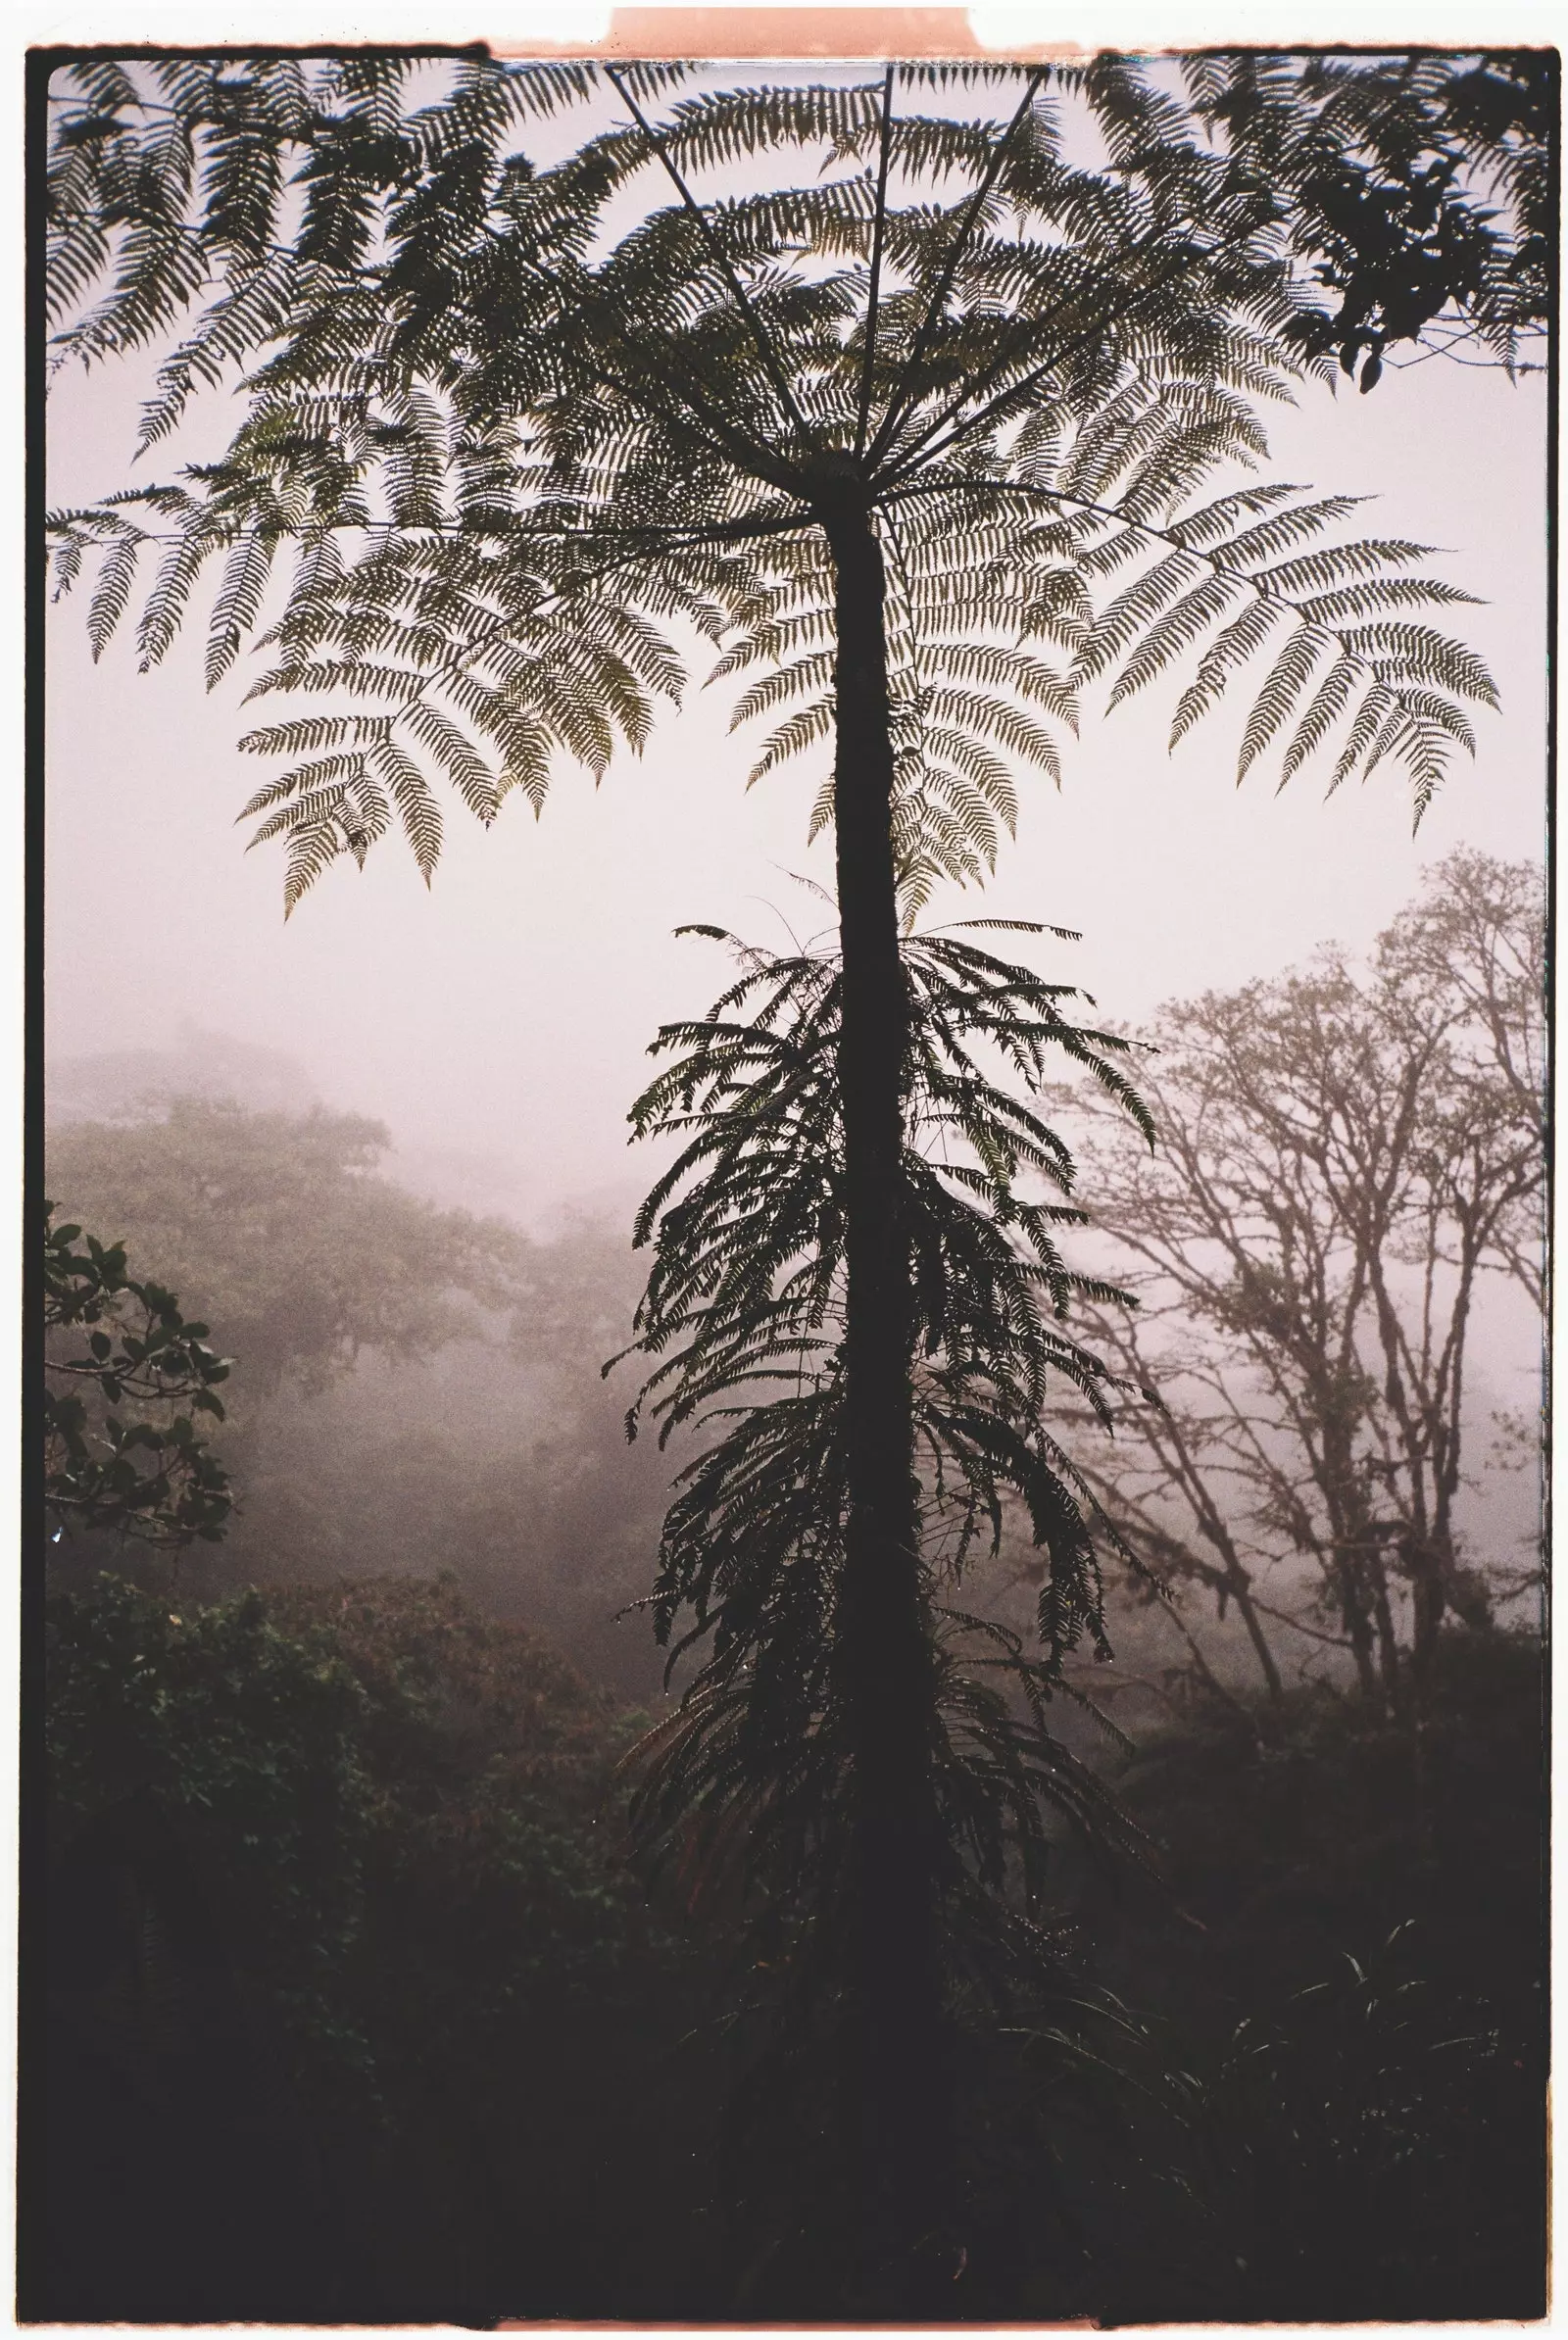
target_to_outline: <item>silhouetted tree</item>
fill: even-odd
[[[1304,349],[1335,352],[1343,371],[1370,391],[1387,364],[1412,364],[1442,353],[1458,363],[1500,365],[1512,374],[1544,369],[1546,333],[1553,319],[1561,62],[1553,48],[1520,50],[1297,56],[1268,51],[1209,52],[1187,66],[1188,85],[1208,122],[1222,126],[1231,156],[1291,207],[1291,244],[1340,305],[1334,315],[1309,304],[1297,326]],[[1410,356],[1387,361],[1387,351],[1410,343]]]
[[[130,1277],[123,1243],[105,1244],[74,1223],[53,1224],[53,1203],[45,1205],[42,1324],[44,1337],[43,1471],[44,1510],[54,1540],[70,1531],[109,1531],[174,1552],[196,1539],[220,1539],[233,1505],[228,1477],[196,1424],[221,1422],[225,1411],[217,1391],[230,1366],[208,1345],[208,1326],[183,1317],[175,1294],[155,1282]]]
[[[1314,1601],[1300,1630],[1332,1625],[1350,1652],[1363,1692],[1399,1709],[1424,1697],[1444,1619],[1486,1625],[1496,1593],[1522,1589],[1532,1575],[1467,1557],[1453,1519],[1465,1444],[1468,1345],[1484,1280],[1503,1275],[1542,1304],[1544,1264],[1544,905],[1539,872],[1463,851],[1436,867],[1420,897],[1381,936],[1364,969],[1330,949],[1308,970],[1167,1009],[1152,1030],[1160,1053],[1150,1083],[1161,1143],[1153,1157],[1136,1157],[1109,1137],[1087,1147],[1097,1213],[1141,1298],[1138,1322],[1102,1315],[1093,1336],[1132,1384],[1155,1385],[1159,1401],[1124,1411],[1116,1447],[1082,1459],[1114,1516],[1153,1567],[1236,1604],[1270,1687],[1279,1687],[1268,1628],[1304,1562]]]

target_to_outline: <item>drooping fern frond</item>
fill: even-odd
[[[833,955],[775,956],[738,947],[739,975],[704,1019],[663,1029],[655,1048],[671,1056],[632,1110],[634,1135],[675,1135],[682,1148],[643,1204],[635,1235],[654,1254],[633,1348],[650,1369],[627,1425],[709,1426],[718,1435],[681,1473],[663,1535],[651,1614],[670,1661],[705,1652],[676,1715],[643,1745],[637,1809],[646,1837],[703,1879],[741,1843],[752,1875],[779,1885],[778,1909],[829,1908],[833,1884],[822,1869],[848,1756],[835,1675],[835,1618],[848,1508],[842,1375],[845,1283],[844,1154],[837,1068],[840,975]],[[1064,1660],[1082,1642],[1106,1656],[1097,1544],[1106,1528],[1087,1486],[1049,1428],[1052,1407],[1069,1393],[1105,1417],[1104,1369],[1064,1328],[1075,1297],[1105,1297],[1107,1287],[1067,1267],[1058,1232],[1080,1222],[1070,1150],[1029,1101],[1055,1059],[1079,1062],[1146,1131],[1149,1119],[1118,1061],[1129,1044],[1071,1019],[1073,993],[954,932],[908,937],[904,951],[910,1018],[904,1180],[915,1307],[914,1394],[923,1566],[939,1615],[940,1788],[955,1864],[947,1888],[986,1921],[957,1930],[971,1942],[1005,1932],[1007,1896],[1023,1881],[1025,1915],[1038,1910],[1052,1808],[1116,1833],[1115,1808],[1049,1730],[1048,1702],[1065,1691]],[[951,1599],[976,1549],[994,1550],[1014,1513],[1046,1556],[1038,1654]]]
[[[1330,787],[1393,752],[1408,771],[1417,822],[1444,775],[1452,743],[1475,753],[1463,704],[1496,707],[1496,689],[1483,661],[1460,642],[1404,612],[1474,602],[1461,588],[1410,570],[1431,549],[1399,539],[1334,540],[1327,532],[1347,512],[1348,499],[1313,499],[1290,488],[1268,490],[1270,508],[1260,519],[1247,499],[1231,495],[1185,513],[1178,505],[1162,523],[1112,504],[1085,504],[1047,485],[968,480],[953,492],[987,512],[1019,512],[1018,535],[1037,527],[1054,551],[1067,534],[1091,576],[1139,561],[1137,572],[1083,625],[1069,688],[1106,681],[1111,708],[1187,662],[1195,668],[1174,711],[1170,747],[1250,677],[1253,691],[1237,761],[1239,781],[1273,743],[1280,750],[1282,782],[1335,741],[1342,747]],[[1380,710],[1377,728],[1356,727],[1369,705]]]

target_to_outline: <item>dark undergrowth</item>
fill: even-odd
[[[720,1918],[699,1929],[665,1893],[652,1901],[626,1861],[614,1766],[639,1728],[532,1634],[474,1617],[450,1580],[268,1591],[198,1608],[107,1580],[50,1604],[49,2004],[24,2036],[23,2315],[45,2320],[495,2321],[504,2316],[683,2322],[832,2319],[841,2233],[830,2102],[808,2053],[792,2071],[760,2056],[782,1976],[735,1971]],[[1118,1786],[1156,1845],[1161,1881],[1064,1856],[1061,1946],[1007,2021],[962,2009],[953,2041],[969,2163],[946,2319],[1419,2320],[1539,2316],[1544,2307],[1543,1719],[1540,1645],[1499,1634],[1454,1636],[1420,1741],[1324,1691],[1296,1695],[1263,1732],[1217,1709],[1147,1741]]]

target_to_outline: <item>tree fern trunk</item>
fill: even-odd
[[[837,661],[836,842],[843,978],[839,1073],[842,1086],[848,1294],[845,1356],[849,1510],[845,1569],[835,1628],[836,1681],[852,1762],[845,2080],[849,2144],[859,2177],[865,2278],[875,2289],[872,2312],[911,2311],[931,2274],[933,2234],[948,2197],[952,2142],[936,1931],[938,1841],[933,1774],[935,1673],[929,1603],[919,1555],[912,1466],[912,1288],[902,1168],[906,993],[901,957],[891,815],[893,777],[881,550],[863,511],[828,521],[836,573]]]

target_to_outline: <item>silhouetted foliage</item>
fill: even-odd
[[[1296,327],[1309,353],[1332,352],[1364,392],[1377,385],[1390,347],[1417,345],[1408,363],[1442,352],[1517,370],[1540,369],[1553,314],[1554,156],[1560,125],[1560,61],[1554,49],[1354,57],[1213,52],[1188,65],[1188,82],[1206,119],[1224,126],[1231,155],[1291,208],[1293,246],[1340,305],[1332,314],[1311,301]]]
[[[208,1326],[183,1317],[175,1295],[160,1284],[129,1277],[123,1243],[105,1244],[74,1223],[53,1224],[54,1205],[46,1202],[43,1288],[44,1368],[44,1503],[56,1541],[67,1531],[112,1531],[173,1551],[196,1539],[219,1540],[233,1504],[227,1474],[196,1427],[197,1415],[221,1423],[225,1409],[215,1390],[228,1376],[229,1362],[208,1346]]]
[[[1266,452],[1254,406],[1325,363],[1303,348],[1290,182],[1276,190],[1152,73],[1104,52],[1082,66],[932,65],[768,84],[687,67],[416,62],[371,52],[341,59],[78,60],[60,80],[50,191],[61,358],[168,344],[142,444],[172,433],[191,397],[245,366],[239,424],[222,459],[51,520],[59,590],[93,569],[88,633],[100,653],[129,608],[144,552],[160,562],[136,625],[144,664],[166,655],[208,561],[224,560],[207,633],[210,685],[254,642],[273,655],[257,688],[296,707],[242,744],[284,764],[245,809],[286,852],[285,902],[400,824],[427,879],[441,851],[440,783],[487,823],[514,789],[539,809],[561,755],[598,773],[685,680],[675,637],[707,636],[724,673],[753,672],[735,718],[777,718],[753,772],[818,751],[817,825],[835,829],[840,957],[785,974],[778,1026],[705,1037],[646,1111],[742,1112],[727,1082],[779,1120],[769,1228],[754,1249],[722,1139],[666,1216],[643,1338],[692,1337],[662,1390],[673,1416],[742,1392],[738,1425],[695,1469],[670,1519],[658,1616],[687,1601],[714,1636],[704,1680],[655,1744],[645,1813],[736,1839],[813,1915],[837,2008],[829,2172],[844,2177],[839,2310],[931,2315],[962,2268],[949,1903],[1030,1922],[1043,1790],[1082,1814],[1102,1797],[1062,1758],[1039,1711],[1073,1641],[1102,1634],[1085,1494],[1040,1416],[1053,1376],[1094,1393],[1094,1362],[1051,1322],[1073,1287],[1018,1171],[1068,1183],[1051,1131],[981,1076],[970,1041],[999,1044],[1037,1078],[1042,1047],[1108,1045],[1066,1028],[1037,978],[910,930],[934,884],[983,878],[1015,812],[1014,765],[1054,773],[1086,684],[1119,703],[1182,666],[1172,744],[1236,689],[1248,702],[1238,770],[1334,756],[1334,783],[1394,757],[1421,812],[1494,689],[1479,658],[1417,613],[1468,598],[1420,569],[1424,547],[1340,535],[1347,500],[1233,478]],[[1003,1487],[1022,1496],[1049,1563],[1042,1660],[981,1620],[936,1616],[925,1509],[951,1494],[959,1546],[997,1517]],[[1025,1721],[953,1655],[967,1636],[1030,1706]],[[918,1150],[922,1115],[977,1157],[944,1178]],[[1404,328],[1388,285],[1337,333]],[[783,1367],[801,1376],[795,1395],[745,1400]],[[737,198],[710,178],[741,167],[762,189]],[[1073,161],[1070,114],[1099,161]]]
[[[539,808],[561,754],[599,771],[682,686],[672,621],[725,644],[721,671],[763,668],[737,714],[789,708],[759,768],[826,741],[835,729],[833,577],[852,541],[877,540],[872,618],[886,597],[897,848],[905,887],[983,872],[1015,813],[1014,764],[1054,773],[1082,682],[1108,675],[1122,697],[1196,657],[1177,729],[1232,689],[1255,685],[1243,768],[1272,742],[1290,770],[1343,737],[1342,773],[1395,755],[1424,803],[1488,678],[1473,657],[1400,611],[1455,593],[1402,571],[1422,548],[1325,539],[1348,506],[1273,487],[1191,501],[1222,466],[1264,454],[1255,407],[1336,336],[1292,259],[1330,232],[1313,187],[1425,156],[1451,78],[1458,125],[1501,171],[1518,163],[1495,109],[1465,112],[1447,59],[1334,76],[1293,58],[1193,60],[1191,103],[1166,76],[1105,51],[1085,65],[926,64],[771,86],[684,66],[291,59],[85,60],[59,76],[49,189],[59,361],[169,343],[142,444],[167,440],[194,399],[254,358],[243,420],[222,461],[54,518],[60,589],[96,570],[89,628],[100,650],[128,609],[143,552],[160,561],[137,630],[144,662],[167,654],[206,562],[225,561],[209,628],[208,680],[224,676],[257,628],[278,554],[298,548],[266,691],[351,694],[358,712],[306,707],[244,743],[291,760],[248,807],[288,848],[290,903],[340,853],[360,859],[396,820],[428,876],[443,835],[435,780],[488,823],[514,789]],[[745,163],[778,183],[751,196],[703,191],[710,173]],[[1494,257],[1508,240],[1452,191],[1446,206]],[[1063,673],[1024,647],[1035,639],[1067,652]]]
[[[741,1858],[765,1927],[797,1940],[797,1957],[822,1957],[847,1889],[840,1833],[853,1742],[839,1616],[849,1500],[844,1396],[846,1206],[838,1063],[842,985],[834,955],[783,957],[737,947],[741,975],[703,1021],[665,1028],[657,1047],[676,1055],[632,1110],[637,1134],[674,1133],[686,1143],[644,1205],[636,1235],[655,1251],[635,1347],[654,1367],[627,1421],[726,1426],[681,1472],[652,1603],[657,1636],[674,1652],[710,1648],[676,1714],[654,1733],[638,1809],[653,1839],[671,1834],[693,1890]],[[1065,1387],[1103,1408],[1102,1365],[1060,1327],[1073,1298],[1115,1296],[1063,1262],[1056,1232],[1082,1222],[1067,1146],[1026,1100],[987,1075],[987,1056],[1035,1087],[1054,1056],[1078,1060],[1146,1131],[1147,1115],[1114,1061],[1127,1043],[1070,1020],[1071,987],[1052,984],[955,932],[909,937],[902,951],[909,995],[904,1167],[916,1295],[914,1430],[923,1592],[940,1654],[935,1717],[947,1891],[970,1909],[949,1945],[960,1965],[1007,1919],[1004,1883],[1034,1912],[1045,1880],[1043,1801],[1113,1828],[1113,1811],[1045,1724],[1065,1655],[1083,1641],[1107,1656],[1090,1490],[1047,1425],[1054,1397]],[[1017,1637],[957,1605],[968,1561],[998,1546],[1004,1498],[1018,1500],[1047,1561],[1037,1616],[1046,1658],[1029,1658]],[[1042,1183],[1060,1199],[1031,1200],[1024,1182]]]

